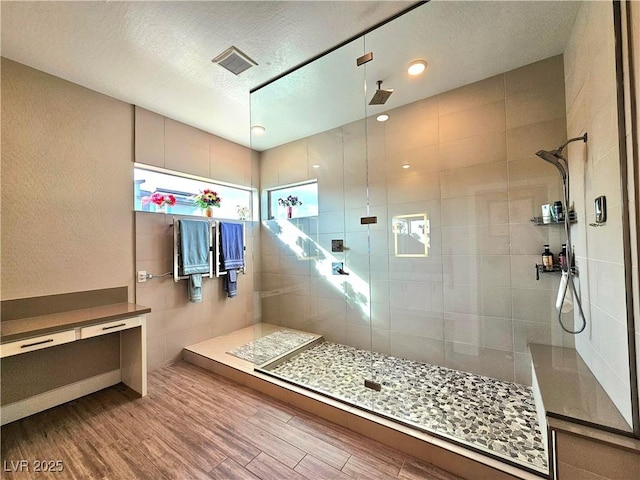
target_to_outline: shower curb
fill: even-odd
[[[243,385],[362,435],[382,443],[466,479],[481,480],[537,480],[548,477],[531,473],[425,433],[374,415],[357,408],[349,406],[259,372],[238,369],[191,351],[183,349],[183,360]]]

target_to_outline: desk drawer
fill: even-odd
[[[101,324],[85,327],[80,329],[80,339],[84,339],[115,332],[131,328],[137,327],[141,325],[141,317],[132,317]]]
[[[66,331],[24,339],[0,345],[0,357],[4,358],[5,357],[33,351],[53,346],[75,341],[76,339],[76,333],[74,329]]]

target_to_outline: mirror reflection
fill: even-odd
[[[402,257],[424,257],[428,256],[429,244],[429,222],[426,213],[421,214],[393,216],[392,226],[394,237],[394,246],[395,256]]]

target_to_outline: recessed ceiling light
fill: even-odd
[[[314,164],[313,163],[312,168],[316,169],[320,168],[320,165],[318,164]]]
[[[251,132],[256,135],[260,135],[264,134],[266,130],[265,127],[264,127],[260,125],[255,125],[251,127]]]
[[[424,72],[426,68],[427,64],[427,62],[423,60],[417,60],[412,62],[409,66],[407,71],[409,75],[415,76],[420,74]]]
[[[376,120],[380,122],[384,122],[388,120],[389,119],[389,115],[385,114],[382,114],[377,116]]]
[[[404,169],[408,169],[412,166],[410,164],[406,163],[407,164],[403,164],[402,167]]]

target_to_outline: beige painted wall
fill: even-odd
[[[131,162],[133,155],[133,106],[3,58],[2,63],[2,278],[2,300],[121,286],[129,286],[129,298],[133,300],[133,192]]]
[[[390,120],[383,124],[370,120],[366,133],[361,121],[263,152],[261,156],[262,189],[318,177],[319,186],[319,217],[294,219],[291,223],[307,237],[308,259],[299,257],[273,233],[274,221],[268,222],[261,239],[262,320],[323,334],[328,340],[517,382],[528,384],[531,378],[527,342],[572,346],[574,338],[562,332],[553,314],[559,276],[549,275],[536,282],[534,267],[546,242],[557,253],[563,240],[560,226],[534,227],[529,220],[540,213],[540,205],[562,198],[557,170],[534,156],[540,148],[554,148],[565,140],[563,57],[558,56],[390,111]],[[431,247],[428,258],[396,258],[390,226],[393,216],[427,212],[431,223]],[[345,238],[346,254],[333,254],[352,274],[335,285],[329,271],[321,271],[312,251],[316,243],[329,252],[332,238]],[[371,215],[378,215],[378,224],[371,226],[371,257],[369,262],[367,229],[358,222],[365,212],[368,177]],[[357,277],[364,281],[365,298],[371,288],[371,321],[363,312]],[[411,163],[411,169],[401,169],[402,163]]]
[[[565,53],[565,72],[568,137],[574,137],[588,132],[588,143],[577,142],[570,144],[568,151],[571,183],[571,195],[578,217],[578,223],[572,227],[572,239],[576,249],[576,260],[580,269],[579,282],[587,324],[585,331],[576,336],[576,348],[623,415],[631,423],[629,356],[627,345],[627,320],[622,228],[623,219],[620,173],[620,152],[618,142],[617,97],[615,70],[615,43],[613,25],[613,8],[611,2],[582,2]],[[599,195],[607,195],[607,225],[598,228],[589,226],[595,219],[593,201]],[[575,324],[579,325],[576,308]]]

